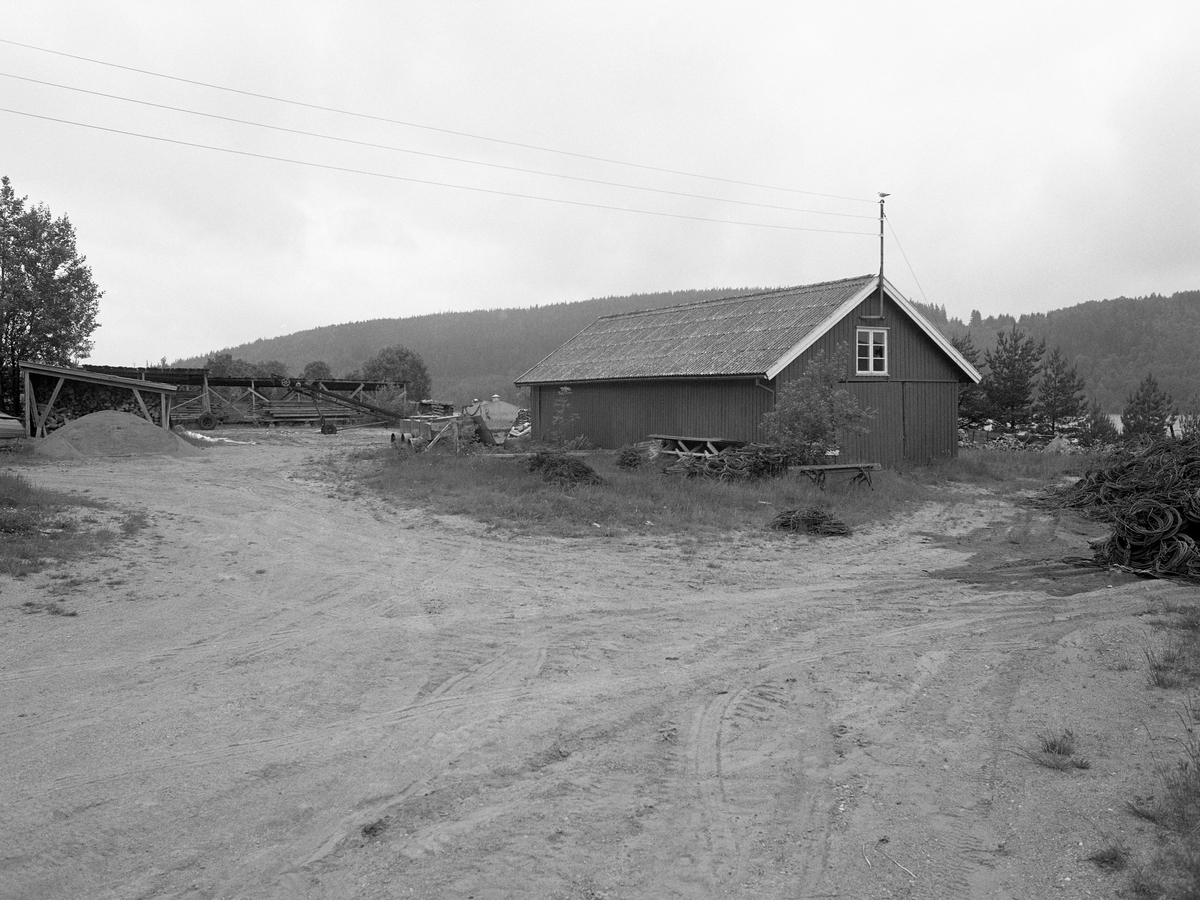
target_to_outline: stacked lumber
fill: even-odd
[[[129,413],[144,418],[144,414],[130,388],[94,384],[67,380],[63,384],[54,400],[54,406],[46,423],[47,433],[91,413],[107,410]],[[44,410],[52,395],[58,379],[36,374],[32,376],[34,394],[39,410]],[[161,418],[158,393],[145,392],[143,399],[153,422],[161,425]]]

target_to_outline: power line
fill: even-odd
[[[279,132],[317,138],[346,144],[492,168],[592,184],[687,198],[776,210],[839,217],[869,219],[874,220],[873,216],[822,211],[731,199],[551,172],[416,150],[265,123],[150,101],[7,73],[0,71],[0,76],[16,80],[109,99]]]
[[[856,202],[877,202],[872,199],[836,195],[756,183],[619,160],[492,137],[316,104],[166,74],[0,38],[1,43],[71,59],[191,85],[319,111],[419,129],[498,144],[556,154],[585,160],[737,185]]]
[[[126,136],[247,157],[339,172],[481,193],[575,206],[722,224],[795,231],[874,236],[869,232],[860,232],[720,219],[608,205],[483,188],[358,169],[289,158],[186,141],[58,118],[0,107],[0,112]]]
[[[931,305],[912,267],[891,223],[890,219],[886,219],[888,228],[891,232],[898,248],[907,264],[911,274],[921,293],[926,305]]]

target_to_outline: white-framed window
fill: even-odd
[[[888,375],[887,329],[860,327],[857,331],[856,375]]]

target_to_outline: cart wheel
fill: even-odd
[[[335,424],[327,423],[321,426],[321,434],[330,435],[336,434],[338,430]]]
[[[217,424],[216,417],[210,413],[203,413],[196,419],[196,426],[202,430],[212,430],[216,428]]]

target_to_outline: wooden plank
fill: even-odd
[[[45,431],[45,423],[53,407],[55,401],[65,381],[65,377],[60,376],[57,382],[49,400],[39,419],[37,427],[37,437],[43,438],[46,436]]]
[[[140,392],[137,388],[133,388],[132,392],[144,416],[148,421],[152,422],[152,418],[142,397]]]

